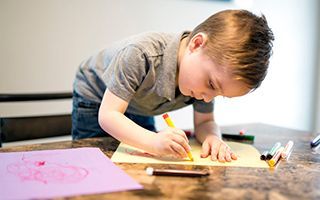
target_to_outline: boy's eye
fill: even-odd
[[[212,81],[209,81],[209,84],[212,89],[215,90],[216,88]]]

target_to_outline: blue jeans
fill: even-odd
[[[100,126],[98,122],[98,114],[100,103],[95,102],[85,99],[74,92],[73,95],[72,123],[72,139],[74,140],[93,137],[100,137],[111,136],[103,130]],[[155,126],[154,117],[136,115],[125,112],[125,116],[126,116],[137,124],[151,131],[156,131]]]

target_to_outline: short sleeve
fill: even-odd
[[[103,79],[108,89],[114,94],[125,101],[129,102],[141,84],[143,80],[147,73],[148,69],[147,60],[145,54],[138,48],[133,45],[130,45],[118,52],[112,59],[103,75]]]
[[[212,100],[212,101],[208,103],[203,101],[197,100],[195,100],[194,104],[193,102],[193,107],[195,111],[202,113],[209,113],[214,111],[214,100]]]

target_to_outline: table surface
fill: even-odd
[[[293,140],[295,144],[289,161],[281,161],[277,167],[273,169],[234,167],[166,165],[162,164],[143,164],[117,163],[124,171],[144,186],[144,190],[139,190],[80,196],[68,197],[68,199],[115,199],[119,200],[126,199],[212,199],[320,199],[320,154],[313,153],[310,148],[310,142],[315,135],[309,132],[295,130],[263,124],[244,124],[240,125],[221,127],[223,132],[229,132],[238,133],[240,129],[245,128],[251,135],[255,135],[255,141],[253,145],[261,152],[270,148],[274,143],[278,141],[284,144],[289,140]],[[59,149],[83,147],[98,147],[110,158],[117,147],[119,142],[112,138],[95,138],[73,141],[60,142],[0,148],[0,152],[9,152],[39,150]],[[181,169],[207,169],[211,172],[210,176],[197,178],[181,177],[147,176],[144,169],[149,166],[160,168]]]

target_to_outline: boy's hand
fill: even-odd
[[[211,155],[211,160],[215,161],[218,160],[219,162],[223,162],[228,161],[226,162],[231,162],[231,160],[235,160],[238,158],[237,157],[232,151],[230,147],[217,136],[213,135],[209,135],[205,140],[202,145],[202,150],[201,157],[204,158],[209,157],[207,156]]]
[[[152,145],[155,154],[161,156],[166,156],[171,155],[175,157],[182,158],[186,158],[188,157],[187,152],[189,152],[191,148],[188,143],[189,143],[188,139],[185,134],[181,129],[173,128],[168,128],[164,130],[157,133],[154,138],[151,145]]]

